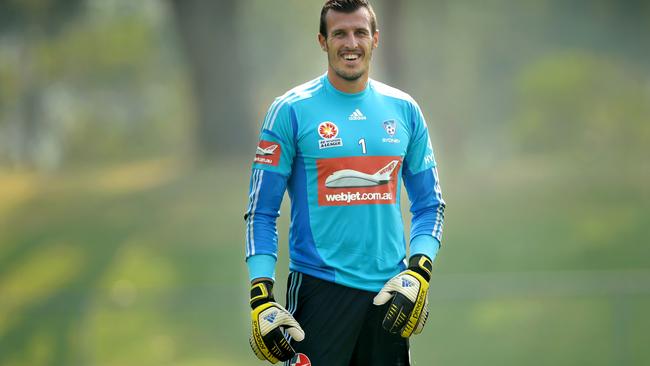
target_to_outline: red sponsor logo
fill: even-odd
[[[278,166],[280,160],[281,152],[281,148],[279,143],[261,140],[258,145],[256,151],[254,162],[260,164],[264,164],[274,166]]]
[[[318,132],[321,137],[325,139],[331,139],[335,138],[338,134],[338,128],[333,122],[325,121],[327,122],[322,122],[318,127]]]
[[[333,158],[317,160],[318,182],[318,205],[325,206],[357,205],[366,204],[392,204],[396,203],[398,174],[401,164],[401,156],[363,156],[359,157]]]
[[[291,359],[290,364],[290,366],[311,366],[311,362],[308,357],[304,354],[300,353],[298,353]]]

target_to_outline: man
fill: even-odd
[[[377,47],[379,35],[373,10],[366,0],[327,0],[322,9],[318,41],[328,57],[328,69],[325,75],[295,88],[275,100],[264,119],[254,162],[246,220],[246,255],[251,283],[252,329],[251,346],[258,358],[274,363],[288,360],[289,365],[340,366],[356,365],[409,365],[408,337],[422,330],[428,314],[426,300],[432,264],[440,244],[444,207],[427,127],[419,107],[409,95],[368,78],[372,51]],[[277,249],[276,219],[285,189],[291,200],[291,222],[289,238],[290,266],[286,308],[275,302],[272,291]],[[401,182],[406,186],[411,205],[410,259],[406,260],[406,245],[399,204]]]

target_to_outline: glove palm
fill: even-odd
[[[392,299],[382,323],[383,327],[389,332],[395,334],[399,333],[403,337],[407,338],[414,334],[420,334],[428,318],[428,293],[432,264],[428,257],[421,255],[417,255],[411,258],[409,268],[389,280],[374,299],[373,304],[382,305]]]
[[[263,281],[253,285],[251,289],[251,308],[252,333],[249,340],[252,350],[260,360],[266,360],[274,364],[280,361],[287,361],[296,353],[283,333],[284,329],[295,341],[302,341],[304,338],[304,332],[298,323],[288,311],[279,304],[275,302],[272,293],[272,282],[268,281]]]

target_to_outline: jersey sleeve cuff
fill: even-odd
[[[275,271],[276,259],[273,255],[260,254],[249,256],[246,262],[248,267],[249,277],[251,281],[257,278],[262,278],[266,277],[275,280]]]
[[[440,243],[437,239],[430,235],[422,234],[424,235],[418,235],[413,238],[410,243],[410,256],[418,254],[423,254],[429,257],[433,262],[435,258],[440,247]]]

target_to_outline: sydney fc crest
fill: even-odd
[[[392,137],[395,135],[396,131],[396,124],[395,120],[388,120],[383,122],[383,126],[388,135]]]
[[[382,142],[384,143],[388,143],[397,144],[401,142],[399,138],[393,138],[397,131],[397,124],[395,120],[387,120],[383,122],[383,127],[385,131],[389,136],[389,137],[385,138],[387,137],[382,138]]]

